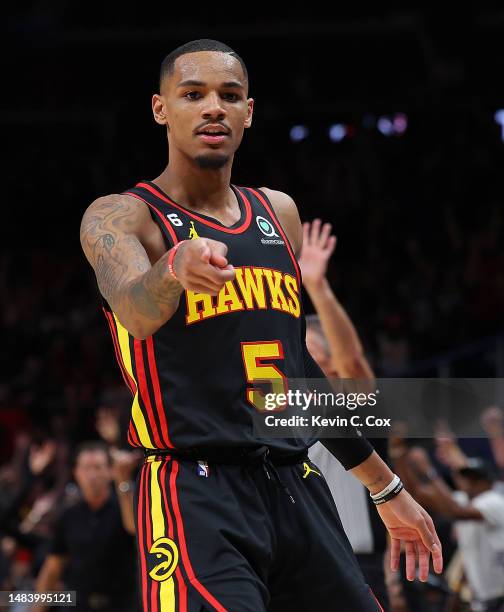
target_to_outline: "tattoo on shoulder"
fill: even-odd
[[[148,270],[150,266],[145,251],[136,238],[131,235],[124,235],[134,224],[138,209],[132,204],[117,196],[111,196],[101,201],[97,206],[89,208],[83,218],[81,226],[81,243],[86,254],[95,271],[99,288],[105,298],[110,299],[115,293],[125,279],[129,267],[141,272]],[[128,266],[124,262],[123,251],[128,248]]]
[[[105,201],[89,209],[84,216],[81,227],[81,242],[87,257],[94,268],[100,291],[113,308],[121,307],[123,313],[130,313],[133,318],[137,318],[138,314],[154,321],[160,320],[170,311],[177,307],[181,291],[179,283],[166,281],[166,261],[161,258],[152,266],[144,248],[132,230],[137,223],[138,208],[134,208],[135,204],[115,199],[112,195],[112,203]]]

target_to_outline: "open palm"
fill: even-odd
[[[315,285],[323,280],[326,274],[328,261],[334,251],[336,244],[336,237],[331,234],[332,225],[328,223],[322,225],[320,219],[316,219],[311,223],[303,223],[303,244],[301,254],[299,259],[299,263],[305,285]]]

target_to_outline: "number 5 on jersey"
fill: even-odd
[[[267,383],[271,387],[268,393],[281,394],[287,392],[287,380],[284,374],[272,363],[262,363],[266,359],[284,359],[282,343],[278,340],[274,341],[244,342],[241,343],[242,354],[247,381],[250,383],[261,384]],[[262,412],[266,410],[265,405],[265,394],[262,389],[255,387],[247,387],[247,400],[258,410]]]

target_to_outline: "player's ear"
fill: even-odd
[[[168,126],[165,105],[164,100],[162,95],[158,94],[154,94],[152,98],[152,110],[155,122],[159,124]]]
[[[253,112],[254,104],[254,99],[250,97],[247,101],[248,108],[247,115],[244,125],[245,128],[250,128],[252,123]]]

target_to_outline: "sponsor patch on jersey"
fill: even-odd
[[[209,477],[209,467],[207,462],[205,461],[197,461],[198,465],[197,472],[198,476],[199,476],[207,478]]]
[[[270,221],[263,217],[258,215],[256,218],[256,223],[259,229],[267,238],[261,238],[261,243],[264,245],[284,245],[285,243],[276,232],[274,227]]]
[[[283,245],[286,243],[281,239],[269,239],[261,238],[261,243],[265,245]]]
[[[256,218],[256,223],[261,232],[267,237],[273,237],[280,238],[276,232],[274,227],[270,221],[263,217],[258,215]]]

